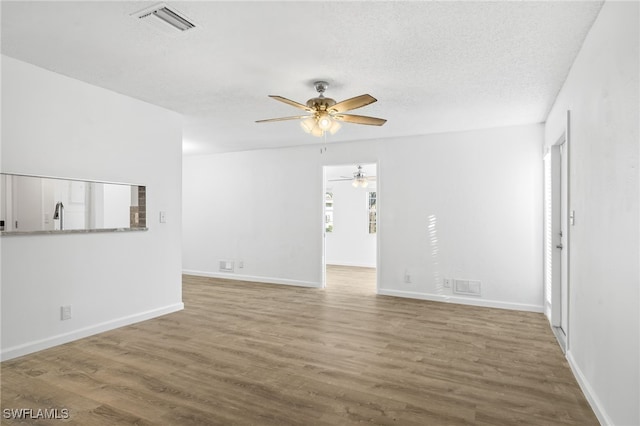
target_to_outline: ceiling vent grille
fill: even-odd
[[[161,3],[132,14],[130,15],[142,19],[157,27],[160,25],[166,29],[168,24],[172,28],[182,32],[196,27],[195,23],[183,14],[163,3]]]

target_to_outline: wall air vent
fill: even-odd
[[[453,293],[465,295],[481,296],[481,282],[474,280],[464,280],[454,279],[453,282],[454,283],[453,288]]]
[[[157,28],[163,29],[165,30],[171,28],[182,32],[196,27],[192,20],[185,17],[185,15],[179,12],[175,8],[167,6],[164,2],[150,7],[135,13],[131,14],[131,16],[141,19]]]

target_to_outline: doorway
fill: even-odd
[[[569,223],[568,146],[566,132],[554,145],[550,147],[544,158],[545,173],[544,216],[544,234],[545,238],[544,247],[545,310],[553,329],[562,349],[566,352],[569,332],[569,298],[570,294],[569,275],[569,248],[568,227]]]
[[[334,290],[375,294],[378,286],[377,279],[379,229],[379,204],[377,163],[353,163],[342,165],[323,166],[323,201],[322,254],[323,288]]]

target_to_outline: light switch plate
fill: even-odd
[[[62,306],[61,309],[61,320],[66,320],[71,319],[72,315],[71,314],[71,306],[69,305],[65,306]]]

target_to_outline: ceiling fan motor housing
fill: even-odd
[[[327,98],[321,95],[320,97],[316,97],[308,100],[306,106],[316,111],[326,111],[332,106],[336,104],[335,100],[331,98]]]
[[[306,104],[309,108],[313,109],[315,112],[326,111],[332,106],[336,104],[335,100],[331,98],[326,98],[323,93],[328,89],[329,83],[325,81],[316,81],[314,84],[315,89],[319,94],[319,96],[314,98],[309,99]]]

